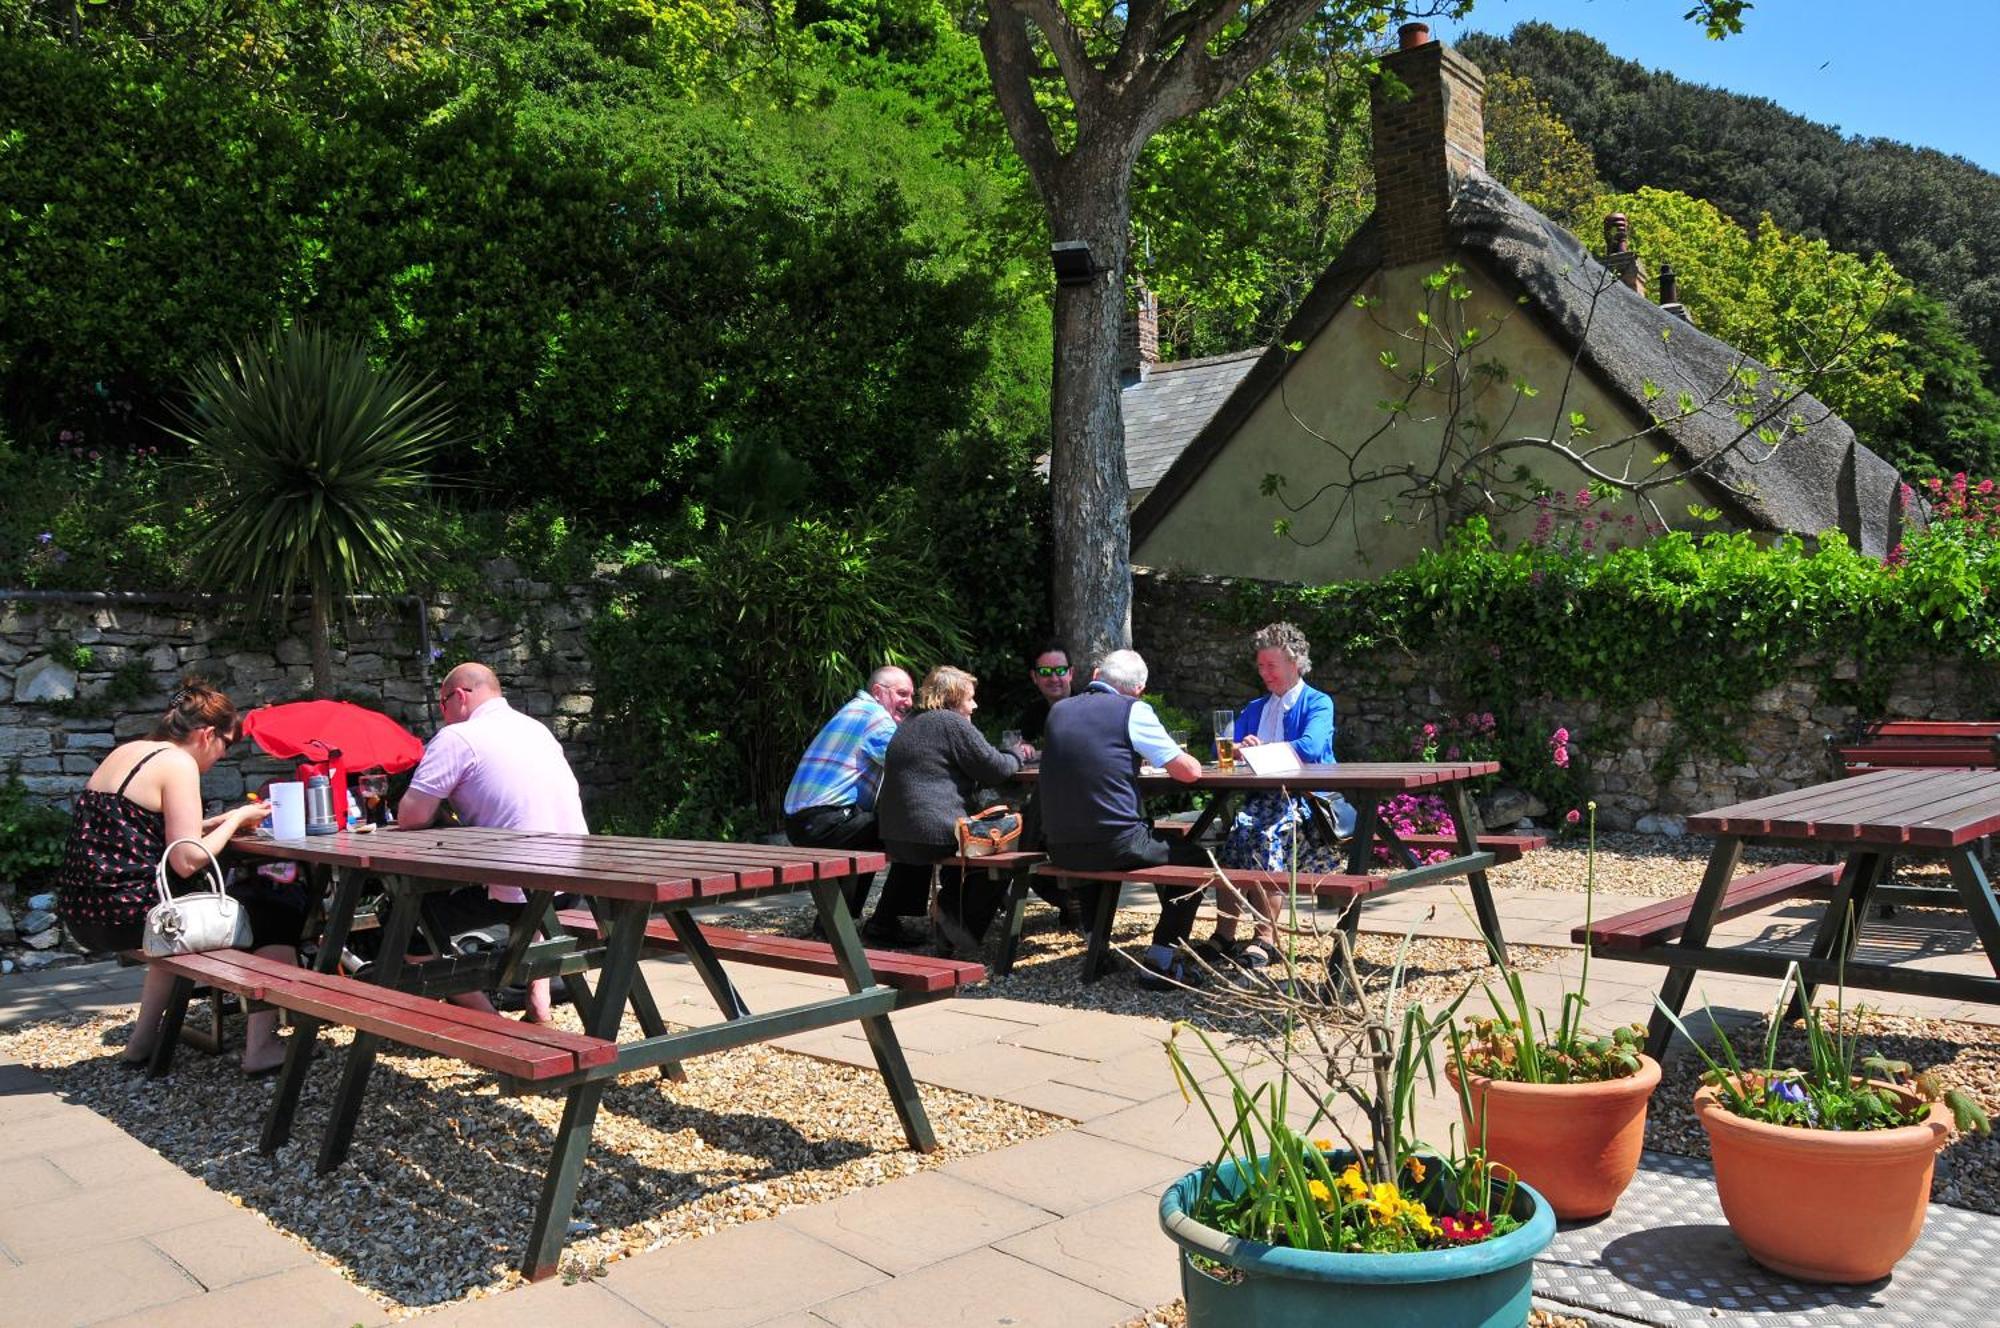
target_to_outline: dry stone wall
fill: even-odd
[[[302,613],[290,632],[250,622],[239,606],[185,597],[91,601],[0,600],[0,777],[11,769],[34,794],[62,803],[75,793],[108,749],[151,728],[172,689],[185,674],[200,674],[225,690],[240,708],[304,697],[311,682]],[[608,776],[595,757],[590,735],[594,693],[585,637],[594,602],[593,588],[557,586],[525,579],[505,560],[487,564],[489,593],[472,600],[445,598],[365,603],[340,630],[334,654],[336,695],[381,709],[424,738],[435,730],[435,681],[455,662],[475,658],[495,667],[511,705],[547,722],[564,744],[589,800]],[[218,764],[203,781],[206,799],[231,799],[290,768],[245,746]]]
[[[1884,716],[1858,716],[1852,707],[1832,703],[1821,695],[1822,661],[1801,661],[1796,676],[1751,698],[1740,762],[1707,757],[1683,761],[1662,777],[1657,771],[1675,733],[1674,716],[1664,701],[1642,704],[1629,716],[1607,716],[1595,702],[1553,696],[1528,717],[1551,732],[1559,725],[1571,730],[1573,756],[1584,763],[1585,777],[1605,828],[1675,831],[1688,814],[1813,783],[1828,777],[1824,735],[1872,718],[1983,718],[1996,683],[1949,667],[1913,669],[1896,680]],[[1133,643],[1149,662],[1152,689],[1183,710],[1199,713],[1212,706],[1238,705],[1259,691],[1247,630],[1230,625],[1216,607],[1236,584],[1229,580],[1140,571],[1135,577]],[[1339,724],[1337,751],[1343,759],[1358,759],[1413,727],[1476,703],[1477,698],[1448,697],[1435,686],[1440,673],[1432,661],[1398,652],[1346,652],[1338,642],[1315,640],[1312,682],[1334,696]]]

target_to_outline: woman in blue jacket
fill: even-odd
[[[1278,621],[1259,630],[1253,639],[1258,672],[1267,692],[1247,703],[1237,714],[1234,737],[1240,747],[1282,741],[1292,744],[1302,764],[1334,763],[1334,708],[1332,698],[1303,680],[1312,667],[1306,636],[1293,624]],[[1225,868],[1289,872],[1295,861],[1294,838],[1311,825],[1310,795],[1287,796],[1280,790],[1253,793],[1236,814],[1217,860]],[[1200,949],[1205,958],[1230,958],[1243,967],[1262,968],[1276,959],[1275,919],[1283,905],[1282,892],[1247,882],[1237,882],[1234,890],[1218,889],[1218,917],[1214,937]],[[1343,836],[1352,832],[1354,810],[1336,797],[1333,806],[1336,827]],[[1239,947],[1235,942],[1238,922],[1246,902],[1252,911],[1253,939]],[[1301,841],[1295,852],[1303,870],[1310,849]]]

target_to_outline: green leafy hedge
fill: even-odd
[[[1911,539],[1885,562],[1859,554],[1834,534],[1810,547],[1793,536],[1770,543],[1748,534],[1670,534],[1601,556],[1553,545],[1500,548],[1482,520],[1469,523],[1441,550],[1379,580],[1301,589],[1244,585],[1227,611],[1245,626],[1282,616],[1298,622],[1314,640],[1344,642],[1350,654],[1408,650],[1439,666],[1438,684],[1455,712],[1492,711],[1499,717],[1503,760],[1512,774],[1559,805],[1577,796],[1570,776],[1549,761],[1549,734],[1530,728],[1525,716],[1554,698],[1596,701],[1612,716],[1657,698],[1669,703],[1678,733],[1664,764],[1688,755],[1741,756],[1739,736],[1755,694],[1805,670],[1817,669],[1823,695],[1871,715],[1882,710],[1898,671],[1929,658],[1969,664],[1992,686],[2000,656],[2000,615],[1991,598],[2000,577],[2000,540],[1995,539],[1989,498],[1983,508],[1977,519],[1946,519]]]

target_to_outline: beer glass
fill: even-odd
[[[388,776],[380,771],[361,774],[357,782],[364,808],[365,820],[377,825],[382,822],[382,806],[388,784]]]
[[[1236,759],[1236,746],[1234,740],[1235,712],[1227,709],[1212,710],[1212,723],[1216,754],[1216,762],[1219,769],[1226,772],[1233,770]]]

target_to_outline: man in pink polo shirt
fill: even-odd
[[[462,824],[537,832],[588,833],[578,786],[557,739],[542,722],[514,710],[503,697],[497,676],[484,664],[469,661],[454,668],[441,685],[438,702],[445,727],[432,739],[397,810],[397,825],[406,831],[430,826],[447,798]],[[429,914],[438,930],[458,932],[497,922],[511,923],[525,902],[525,894],[515,886],[470,886],[430,900],[437,906]],[[525,1019],[545,1023],[550,1015],[550,981],[545,978],[531,983]],[[454,1003],[491,1010],[483,992],[453,997]]]

